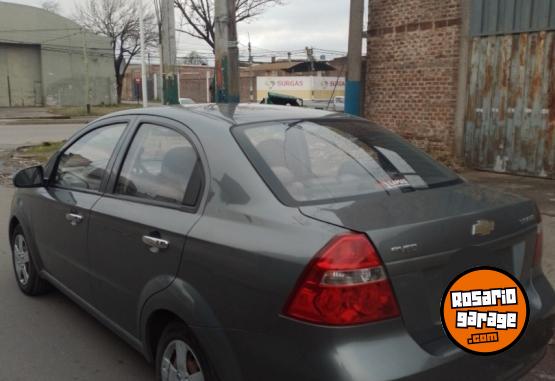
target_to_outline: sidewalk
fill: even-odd
[[[49,109],[45,107],[0,107],[0,120],[28,119],[68,119],[67,117],[49,112]]]

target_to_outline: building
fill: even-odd
[[[83,33],[78,24],[66,18],[39,8],[16,4],[0,2],[0,107],[23,106],[86,105],[86,66],[89,70],[91,104],[115,104],[116,97],[113,52],[109,41],[105,38],[89,33]],[[85,65],[84,48],[85,43],[89,64]]]
[[[458,161],[475,168],[510,173],[555,178],[555,0],[407,0],[401,1],[369,0],[369,9],[365,116],[401,134],[425,149],[434,156],[446,162]]]
[[[310,63],[305,61],[279,61],[271,63],[256,64],[250,67],[244,66],[240,68],[240,90],[241,102],[255,102],[260,101],[267,96],[267,92],[272,90],[296,96],[300,96],[308,100],[328,99],[332,93],[339,96],[344,95],[344,67],[346,63],[346,59],[337,59],[338,66],[331,65],[330,62],[315,61],[314,72]],[[190,98],[197,102],[209,102],[214,72],[214,66],[182,64],[178,66],[180,98]],[[141,66],[137,64],[131,64],[126,72],[123,84],[122,99],[128,101],[140,101],[141,91]],[[159,65],[155,63],[147,66],[148,95],[150,100],[159,100],[162,94]],[[309,77],[314,79],[305,80],[301,86],[295,86],[300,81],[290,82],[282,86],[276,81],[274,77],[303,77]],[[258,83],[263,83],[262,87],[258,89]],[[337,81],[339,86],[334,86]]]
[[[214,66],[200,65],[181,64],[176,67],[179,74],[179,94],[181,98],[190,98],[197,102],[207,102],[207,83],[209,84],[213,77]],[[122,99],[128,101],[136,101],[140,100],[142,90],[141,87],[141,65],[137,64],[130,64],[126,72],[123,82]],[[162,94],[162,87],[163,81],[161,80],[160,67],[158,63],[146,65],[147,77],[147,87],[149,100],[156,101],[160,101]]]
[[[255,64],[248,69],[257,77],[294,76],[319,75],[326,76],[331,75],[337,71],[336,68],[325,61],[316,61],[312,63],[307,61],[277,61],[266,63]]]

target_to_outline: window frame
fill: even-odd
[[[115,160],[125,141],[129,131],[134,121],[134,117],[117,117],[113,118],[104,119],[85,128],[69,139],[55,155],[54,163],[48,171],[46,187],[51,188],[97,195],[103,195],[107,182],[110,177]],[[108,161],[104,175],[102,179],[98,190],[94,190],[83,188],[76,188],[58,185],[54,181],[62,155],[81,139],[93,132],[108,127],[116,125],[124,125],[124,129],[116,144]]]
[[[193,214],[199,210],[205,195],[207,170],[204,158],[199,147],[200,145],[186,126],[173,120],[152,116],[144,116],[137,119],[128,135],[123,147],[118,154],[106,185],[105,197],[127,201],[139,204],[155,206],[170,209],[178,210]],[[191,145],[195,151],[200,165],[200,180],[201,184],[195,205],[187,205],[183,203],[174,203],[149,199],[117,193],[116,188],[126,159],[137,134],[139,130],[143,125],[151,125],[169,129],[184,137]],[[191,183],[190,181],[185,192],[185,194],[188,190]]]

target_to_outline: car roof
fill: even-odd
[[[349,115],[334,112],[298,107],[256,104],[191,104],[189,105],[181,105],[157,107],[151,107],[143,109],[135,109],[118,112],[105,116],[108,117],[130,115],[153,115],[166,117],[185,122],[195,122],[202,118],[215,119],[219,120],[228,126],[276,121],[281,120],[312,119],[335,117],[349,118]]]

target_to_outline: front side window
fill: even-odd
[[[53,185],[55,186],[73,189],[82,189],[94,191],[98,191],[105,176],[108,163],[118,142],[126,127],[126,124],[117,124],[96,129],[83,136],[67,149],[63,153],[60,157],[58,162]]]
[[[192,179],[198,177],[198,171],[200,164],[197,153],[187,138],[171,129],[154,125],[144,124],[138,130],[130,147],[123,165],[116,187],[116,193],[138,198],[175,204],[195,205],[197,193],[192,194],[187,192]]]
[[[389,131],[364,121],[346,120],[317,121],[315,120],[277,123],[262,125],[237,127],[232,130],[250,160],[278,197],[287,203],[330,201],[361,196],[377,192],[413,191],[446,185],[460,181],[457,175],[436,162],[402,139]]]

